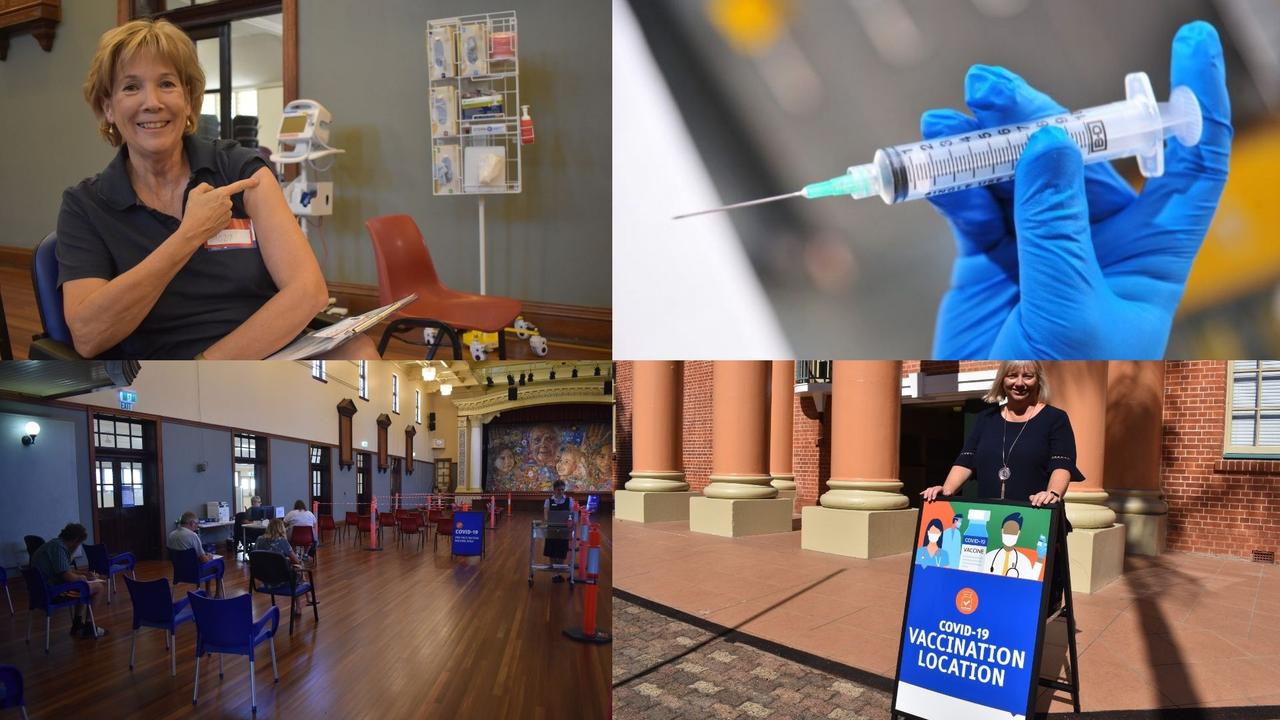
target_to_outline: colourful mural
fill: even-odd
[[[541,491],[550,492],[555,479],[565,480],[569,492],[610,492],[612,488],[612,446],[611,427],[606,423],[516,423],[486,426],[486,467],[485,488],[494,491],[530,492]]]

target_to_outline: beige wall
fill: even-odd
[[[453,457],[456,453],[456,411],[451,403],[428,390],[418,374],[389,362],[369,363],[369,401],[358,399],[358,371],[356,362],[327,362],[327,383],[311,379],[309,362],[182,362],[146,361],[132,389],[138,393],[137,412],[274,434],[330,444],[337,444],[337,402],[349,397],[356,403],[357,413],[353,419],[353,444],[358,449],[366,441],[369,449],[376,449],[377,415],[386,412],[392,419],[388,440],[389,453],[400,456],[404,449],[404,427],[413,420],[413,390],[422,389],[424,405],[416,442],[418,460],[431,461],[430,438],[445,439],[446,447],[440,457]],[[118,408],[118,388],[67,400],[114,409]],[[400,415],[391,413],[390,385],[392,372],[400,375]],[[428,412],[437,412],[437,433],[427,432]]]

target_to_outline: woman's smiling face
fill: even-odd
[[[183,133],[190,109],[185,90],[174,67],[156,57],[153,53],[141,52],[118,66],[110,99],[104,103],[104,112],[107,120],[115,125],[131,153],[138,152],[154,155],[166,155],[181,147]]]
[[[1004,389],[1007,397],[1015,402],[1032,401],[1038,393],[1038,378],[1033,367],[1029,366],[1012,366],[1004,378]]]

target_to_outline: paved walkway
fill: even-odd
[[[1086,712],[1166,708],[1280,706],[1280,568],[1233,559],[1168,553],[1157,558],[1129,557],[1123,577],[1093,596],[1075,592],[1082,708]],[[614,580],[618,589],[728,628],[883,677],[894,677],[908,565],[907,555],[867,561],[800,549],[800,532],[731,539],[690,532],[684,523],[641,524],[614,519]],[[1045,690],[1038,705],[1041,711],[1070,712],[1067,695]],[[1043,675],[1064,664],[1047,643]],[[616,683],[619,653],[615,652]]]
[[[694,718],[792,720],[802,718],[829,718],[833,720],[868,720],[888,717],[891,694],[836,677],[720,637],[615,597],[614,606],[615,645],[613,658],[614,712],[618,719],[655,720]]]

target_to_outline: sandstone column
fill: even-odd
[[[1115,524],[1116,515],[1107,505],[1108,493],[1104,490],[1108,363],[1104,361],[1084,362],[1045,362],[1046,372],[1051,391],[1051,404],[1067,412],[1075,435],[1077,454],[1077,467],[1086,478],[1085,482],[1071,484],[1065,497],[1066,515],[1073,527],[1068,539],[1073,590],[1092,593],[1120,577],[1123,567],[1125,533],[1123,527]]]
[[[1165,366],[1162,361],[1110,361],[1108,371],[1106,426],[1105,481],[1108,494],[1107,504],[1117,515],[1117,519],[1126,529],[1126,551],[1133,554],[1158,555],[1164,551],[1166,543],[1168,505],[1161,492],[1160,478]]]
[[[901,361],[835,361],[832,382],[831,423],[832,451],[829,490],[819,498],[820,507],[806,507],[802,512],[802,548],[866,558],[907,552],[911,549],[917,511],[909,508],[909,500],[903,495],[898,466],[901,404]]]
[[[688,521],[688,498],[695,496],[684,479],[681,458],[682,394],[681,378],[683,366],[680,361],[638,361],[633,364],[632,439],[633,469],[624,490],[615,491],[615,514],[618,519],[642,522]]]
[[[713,367],[712,450],[712,471],[702,497],[695,497],[690,500],[689,526],[692,531],[733,537],[756,534],[784,532],[791,530],[792,501],[779,497],[768,472],[769,426],[770,363],[765,361],[719,361]]]
[[[773,361],[771,370],[769,472],[772,478],[771,485],[777,489],[780,496],[794,501],[797,492],[793,468],[793,418],[795,367],[795,361]]]

